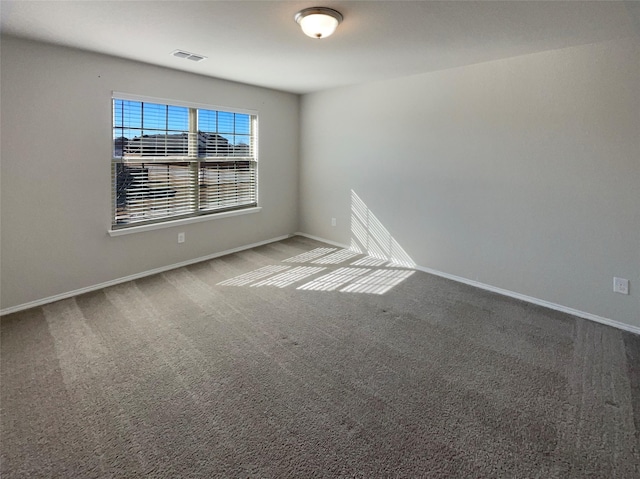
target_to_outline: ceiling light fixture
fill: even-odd
[[[295,15],[295,20],[300,26],[303,32],[310,37],[319,39],[327,37],[334,33],[338,25],[342,22],[343,18],[341,13],[333,9],[322,7],[310,7],[302,10]]]

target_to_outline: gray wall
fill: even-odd
[[[346,244],[352,242],[352,189],[380,224],[368,235],[385,243],[394,240],[418,265],[631,325],[640,328],[640,44],[635,38],[546,52],[428,74],[305,95],[301,103],[300,231]],[[613,275],[631,280],[630,296],[612,293]],[[331,227],[331,217],[337,218],[337,227]]]
[[[299,96],[68,49],[3,36],[1,63],[1,261],[1,308],[7,308],[119,278],[291,233],[297,226],[299,107]],[[255,110],[259,111],[259,189],[262,212],[171,228],[111,238],[106,234],[110,226],[111,94],[113,90],[148,96]],[[177,231],[186,231],[186,243],[177,245]]]
[[[401,261],[407,255],[418,265],[640,327],[640,47],[637,40],[621,40],[525,56],[429,74],[305,95],[300,106],[298,96],[3,36],[1,64],[1,309],[286,234],[297,230],[343,243],[363,243],[351,232],[353,192],[358,195],[357,211],[366,206],[371,219],[369,237],[389,243]],[[260,213],[111,238],[106,233],[110,223],[111,90],[260,111]],[[631,295],[622,297],[610,291],[613,275],[631,279]],[[177,231],[186,231],[188,242],[179,246],[176,241]],[[300,164],[298,160],[298,137],[301,141]]]

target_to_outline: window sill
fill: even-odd
[[[229,217],[260,212],[262,208],[260,206],[245,209],[205,215],[163,222],[125,228],[114,230],[110,229],[106,232],[112,237],[119,236],[173,227],[213,220]]]

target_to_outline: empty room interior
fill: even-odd
[[[3,478],[212,477],[640,478],[640,1],[20,1],[0,1],[0,260],[1,474]]]

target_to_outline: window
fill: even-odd
[[[188,104],[167,104],[121,94],[113,96],[113,139],[112,184],[113,200],[112,229],[122,228],[248,208],[257,206],[257,115],[253,112],[229,111],[204,108]]]

